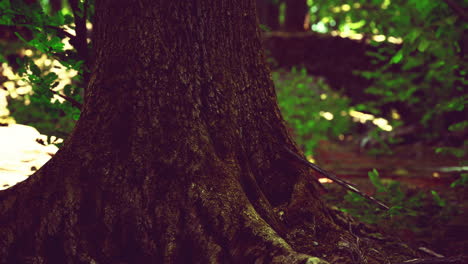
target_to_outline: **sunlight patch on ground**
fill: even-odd
[[[319,178],[319,182],[322,183],[333,183],[333,180],[326,178]]]
[[[312,157],[314,156],[308,155],[307,158],[308,161],[312,163],[315,163],[316,162],[314,158]]]
[[[38,143],[36,139],[41,139],[45,141],[46,136],[42,135],[34,128],[26,125],[13,124],[8,126],[0,126],[0,190],[6,189],[14,185],[19,182],[23,181],[36,170],[43,166],[57,151],[59,149],[54,145],[45,146]]]

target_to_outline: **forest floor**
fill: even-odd
[[[460,168],[458,161],[451,157],[434,153],[434,146],[429,146],[420,142],[398,146],[392,149],[392,154],[380,155],[369,155],[369,151],[363,150],[351,141],[342,141],[336,142],[322,141],[316,152],[316,163],[323,168],[356,185],[364,192],[374,196],[385,202],[391,209],[386,212],[380,210],[374,205],[355,194],[348,194],[346,190],[339,185],[331,183],[323,184],[328,191],[324,196],[325,200],[334,208],[348,213],[358,220],[370,225],[385,234],[393,234],[415,248],[426,252],[428,257],[461,255],[468,253],[468,194],[466,186],[451,187],[452,183],[460,178],[460,172],[454,171]],[[371,180],[367,173],[375,169],[379,174]]]

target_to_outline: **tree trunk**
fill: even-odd
[[[256,0],[256,6],[257,14],[259,21],[259,23],[264,25],[268,27],[269,30],[274,31],[278,30],[280,26],[279,25],[279,1],[271,0]]]
[[[304,24],[305,17],[309,10],[308,9],[307,0],[286,0],[285,16],[284,27],[285,31],[296,32],[305,31]]]
[[[360,256],[354,248],[353,235],[334,223],[330,213],[316,196],[318,185],[308,170],[290,159],[283,149],[298,151],[288,133],[277,106],[274,89],[262,55],[253,2],[241,0],[159,1],[121,1],[97,0],[94,30],[95,64],[86,94],[81,118],[63,147],[51,160],[26,181],[0,193],[0,263],[305,263],[325,263],[311,255],[327,258],[335,263],[350,263]]]

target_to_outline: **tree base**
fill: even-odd
[[[390,263],[414,257],[408,248],[406,254],[394,256],[378,243],[367,238],[358,237],[350,219],[342,222],[337,214],[328,209],[308,190],[311,186],[303,180],[296,184],[289,203],[270,210],[268,203],[259,198],[260,194],[249,189],[250,194],[237,182],[238,175],[221,167],[208,170],[226,176],[216,178],[224,180],[212,181],[213,177],[198,177],[189,184],[169,180],[164,188],[172,191],[161,194],[155,184],[148,183],[139,188],[128,183],[115,181],[105,185],[90,178],[80,181],[79,172],[67,169],[71,175],[64,177],[54,172],[65,170],[59,156],[26,181],[0,194],[2,221],[0,225],[0,263],[248,263],[312,263],[316,264],[331,263]],[[105,175],[94,179],[106,179]]]

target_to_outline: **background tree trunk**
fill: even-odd
[[[26,181],[0,193],[0,263],[307,263],[324,263],[319,259],[298,252],[324,256],[338,263],[350,263],[361,256],[361,248],[356,249],[353,235],[338,226],[317,196],[318,185],[307,170],[290,159],[283,149],[297,150],[288,133],[277,106],[275,93],[262,55],[253,2],[241,0],[193,1],[121,1],[97,0],[94,30],[95,64],[86,94],[82,115],[74,131],[54,158]],[[379,263],[383,252],[368,251],[368,263]]]
[[[290,32],[305,31],[304,27],[304,23],[305,17],[309,10],[308,9],[307,0],[286,0],[285,17],[284,25],[284,30]]]
[[[268,27],[271,31],[275,31],[279,29],[279,1],[277,0],[256,0],[256,4],[257,14],[259,21],[259,23],[264,25]]]

